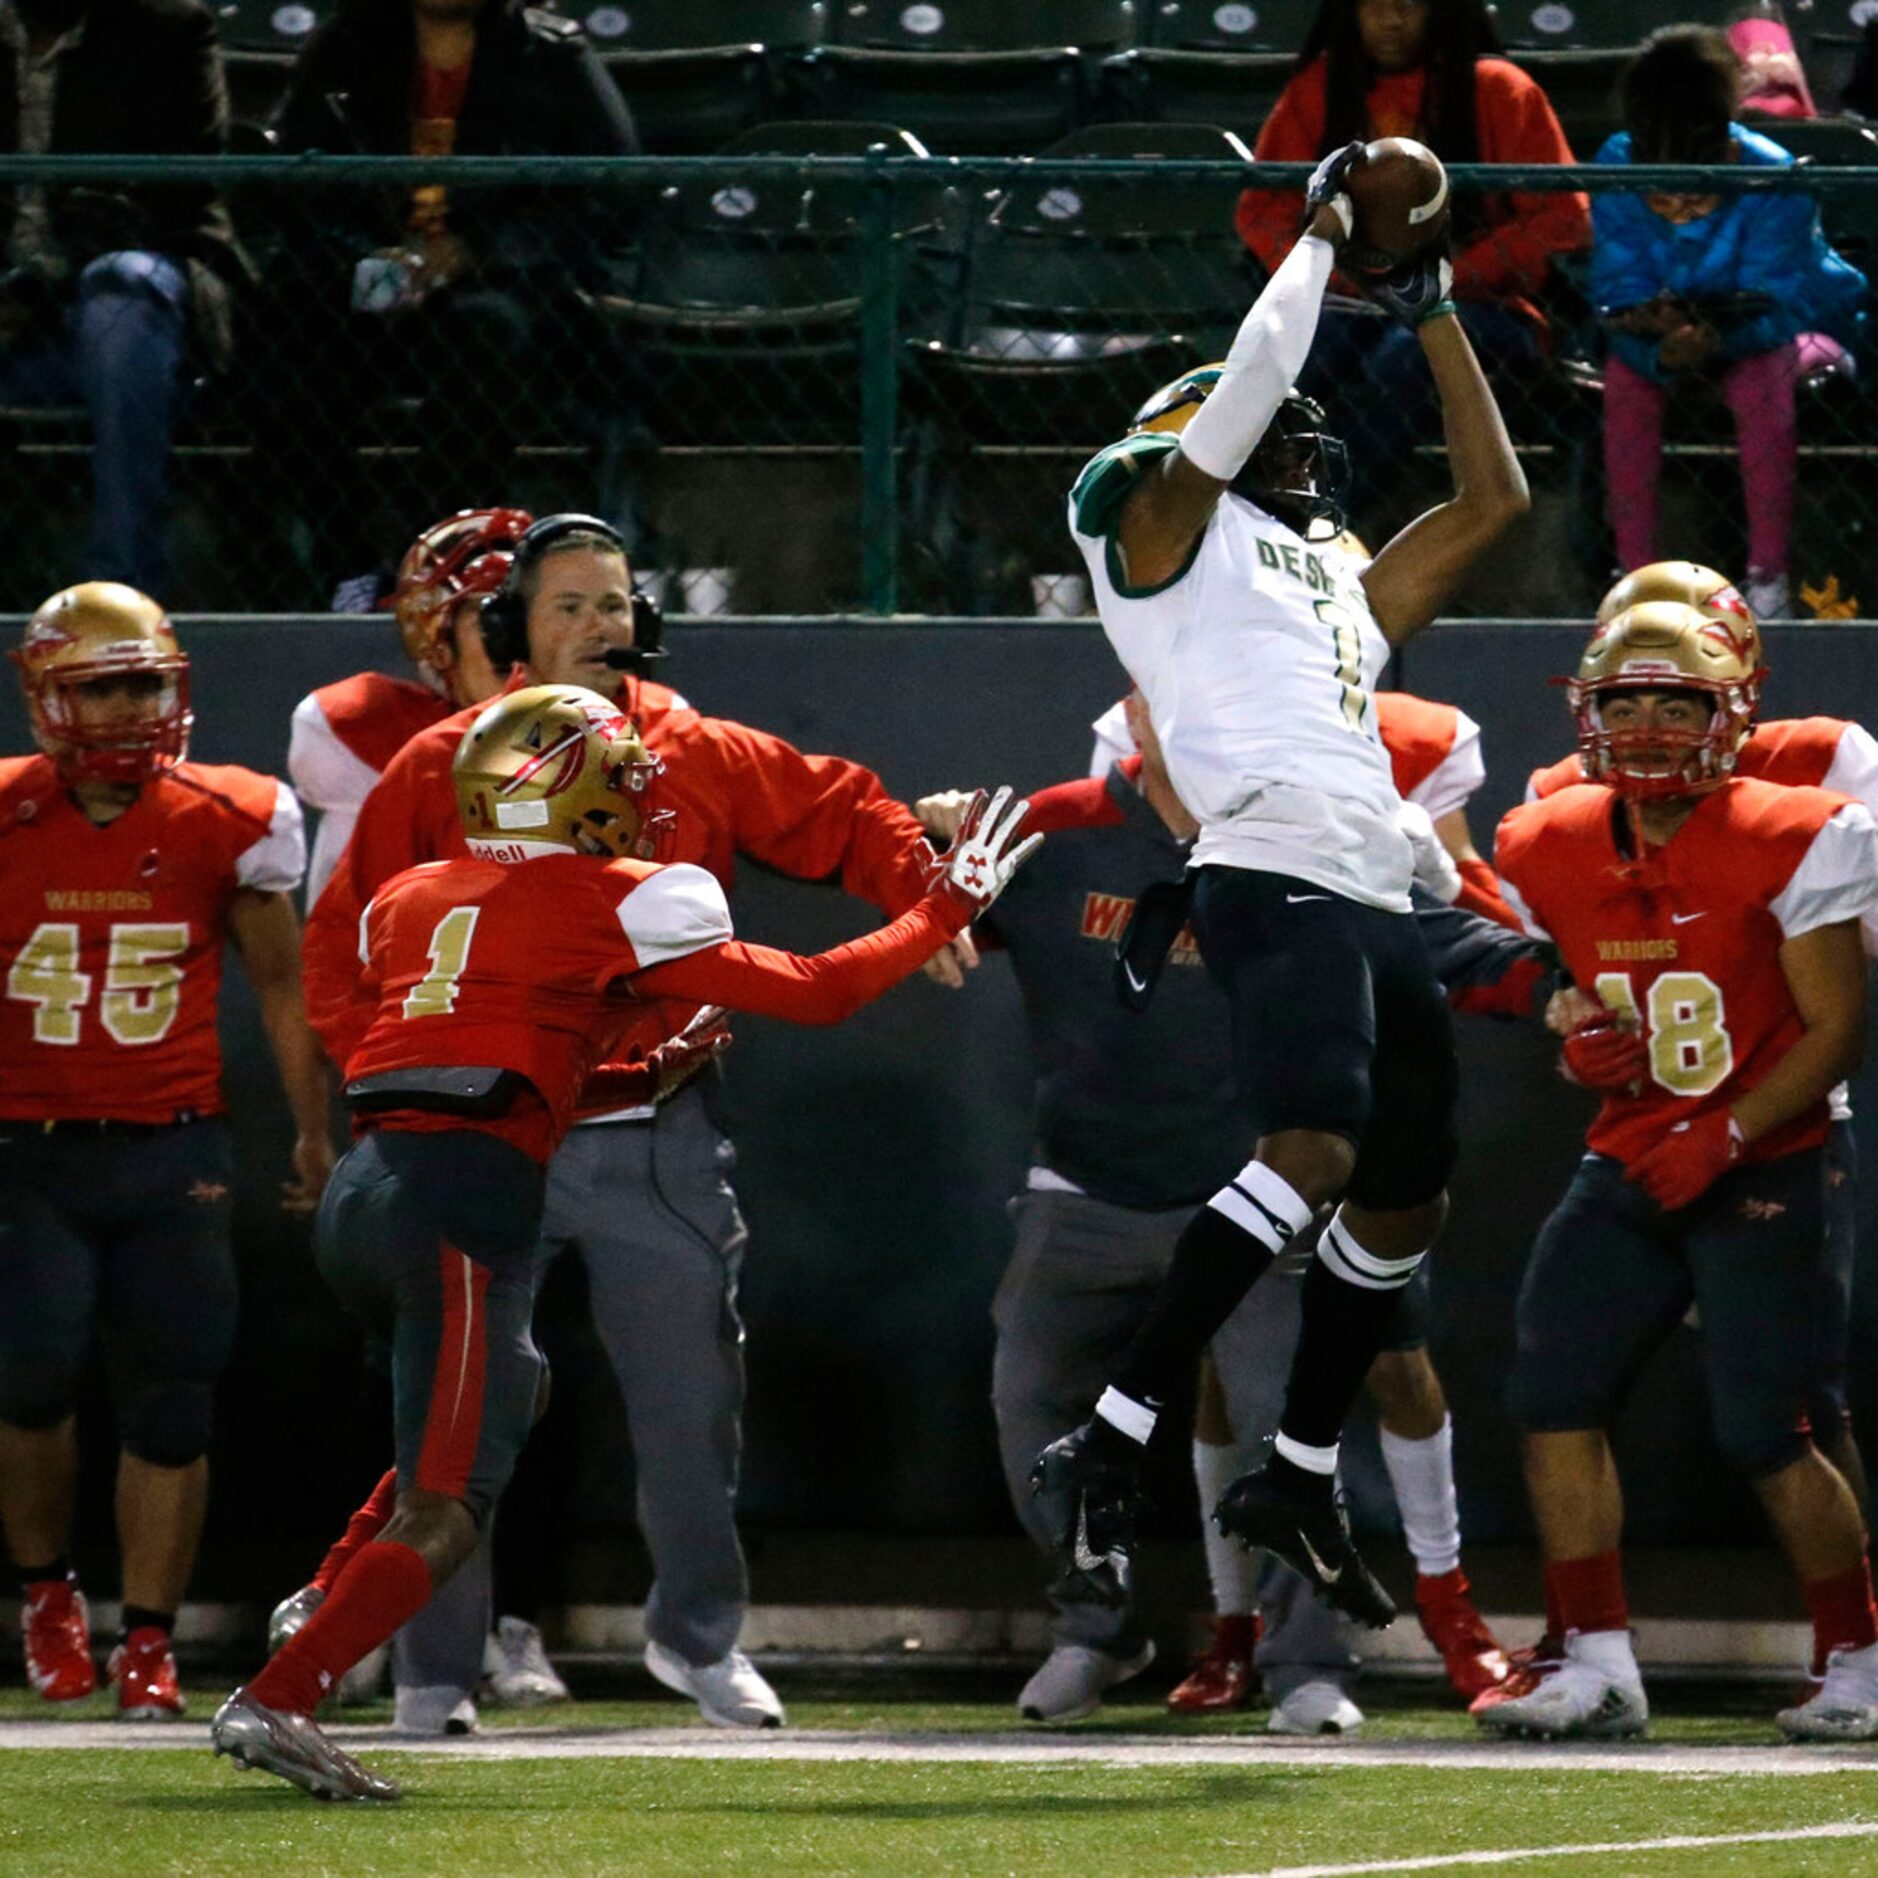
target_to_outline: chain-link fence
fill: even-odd
[[[0,498],[22,601],[82,574],[138,577],[179,609],[284,610],[324,606],[341,583],[388,567],[418,529],[456,506],[497,503],[600,511],[632,538],[642,579],[682,612],[1044,614],[1086,611],[1089,595],[1062,511],[1075,472],[1161,381],[1224,350],[1294,217],[1299,167],[1253,166],[1232,134],[1190,126],[1100,126],[1040,160],[930,159],[888,126],[790,123],[719,157],[596,162],[553,159],[0,159],[0,182],[99,220],[98,260],[33,295],[0,296]],[[1656,191],[1659,208],[1772,190],[1815,202],[1836,253],[1878,279],[1877,142],[1854,126],[1824,125],[1800,170],[1454,169],[1464,310],[1534,489],[1534,514],[1459,597],[1463,612],[1544,615],[1582,613],[1637,546],[1788,581],[1792,614],[1878,611],[1878,439],[1855,280],[1820,331],[1795,338],[1782,291],[1735,292],[1680,311],[1712,337],[1687,358],[1601,300],[1585,195]],[[1439,414],[1413,341],[1357,299],[1332,296],[1307,375],[1356,460],[1351,523],[1373,546],[1449,487]],[[225,198],[244,253],[241,269],[145,255],[109,235],[113,205],[195,186]]]

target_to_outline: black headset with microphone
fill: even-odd
[[[485,649],[497,668],[527,661],[527,583],[534,568],[556,543],[576,534],[597,536],[624,558],[629,553],[620,531],[598,516],[566,511],[535,520],[515,544],[512,564],[500,589],[484,598],[479,618]],[[647,662],[665,657],[662,611],[649,596],[635,590],[632,595],[634,644],[609,650],[605,663],[614,670],[641,671]]]

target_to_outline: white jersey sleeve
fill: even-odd
[[[1498,878],[1501,895],[1520,921],[1522,928],[1528,936],[1543,942],[1552,943],[1552,935],[1544,928],[1519,892],[1503,873]]]
[[[1091,727],[1095,738],[1088,774],[1097,778],[1105,778],[1116,763],[1136,753],[1137,747],[1127,724],[1125,702],[1119,701],[1094,720]]]
[[[1822,826],[1784,889],[1771,902],[1770,909],[1788,940],[1830,924],[1856,919],[1863,922],[1868,952],[1871,948],[1874,918],[1878,913],[1878,824],[1863,805],[1849,802]]]
[[[347,808],[355,814],[380,774],[352,751],[337,736],[314,694],[304,697],[293,712],[287,768],[295,790],[308,805],[324,812]]]
[[[1852,797],[1878,817],[1878,740],[1857,724],[1848,724],[1840,736],[1832,761],[1820,787]]]
[[[299,802],[285,783],[275,780],[275,802],[267,832],[240,854],[235,863],[236,878],[241,887],[263,892],[287,892],[298,887],[306,871],[306,847],[303,818]]]
[[[618,904],[616,914],[641,969],[681,958],[732,938],[731,917],[722,886],[713,874],[695,864],[677,863],[662,868],[635,886]]]
[[[1480,726],[1463,712],[1457,712],[1454,740],[1445,758],[1410,792],[1409,799],[1425,809],[1433,821],[1464,807],[1487,780]]]

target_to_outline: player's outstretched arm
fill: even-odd
[[[1131,585],[1156,586],[1178,575],[1223,492],[1244,467],[1307,359],[1336,255],[1352,228],[1353,212],[1342,179],[1363,148],[1358,143],[1327,157],[1310,182],[1305,232],[1269,280],[1236,334],[1217,385],[1181,433],[1179,449],[1169,452],[1128,496],[1117,521],[1115,543]]]
[[[229,909],[229,930],[255,993],[296,1128],[291,1177],[283,1183],[283,1210],[304,1213],[314,1210],[334,1164],[329,1115],[330,1093],[323,1051],[307,1019],[301,980],[301,930],[294,907],[287,893],[240,889],[234,896]]]
[[[904,978],[993,903],[1016,870],[1043,839],[1038,833],[1018,839],[1030,803],[1004,788],[986,802],[981,797],[964,818],[952,850],[942,859],[939,877],[926,897],[889,925],[850,943],[810,957],[730,940],[635,974],[631,986],[640,997],[685,999],[809,1025],[836,1024]]]
[[[1364,573],[1363,582],[1375,620],[1392,644],[1399,644],[1432,621],[1475,561],[1531,505],[1527,484],[1497,404],[1458,317],[1448,305],[1415,327],[1436,382],[1454,485],[1453,497],[1408,525],[1381,550]]]

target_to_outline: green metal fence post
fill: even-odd
[[[897,274],[894,240],[894,182],[887,166],[887,147],[877,144],[868,151],[863,210],[862,292],[860,318],[861,422],[861,477],[860,510],[863,606],[870,613],[887,617],[898,610],[896,434],[898,429]]]

